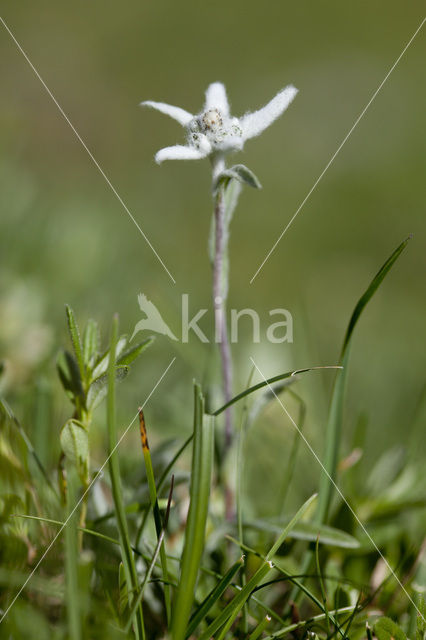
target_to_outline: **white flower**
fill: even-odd
[[[279,92],[267,105],[255,112],[246,114],[240,118],[231,116],[225,88],[222,83],[217,82],[212,84],[207,88],[204,108],[201,113],[194,115],[178,107],[159,102],[145,101],[140,105],[151,107],[175,119],[187,130],[187,145],[177,145],[164,148],[157,152],[155,159],[159,164],[165,160],[180,159],[201,159],[213,154],[221,156],[228,152],[242,150],[245,141],[258,135],[271,125],[286,109],[297,94],[297,89],[290,85]]]

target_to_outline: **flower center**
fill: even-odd
[[[223,125],[223,119],[221,114],[218,109],[208,109],[201,117],[201,121],[202,125],[206,132],[214,132],[219,130]]]
[[[228,149],[227,141],[230,139],[240,138],[242,134],[241,128],[237,119],[224,116],[218,108],[211,108],[193,118],[188,126],[188,139],[190,144],[196,148],[205,151],[225,149],[225,144]],[[236,144],[236,149],[240,146]]]

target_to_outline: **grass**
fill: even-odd
[[[248,386],[222,406],[205,411],[205,389],[194,383],[192,433],[184,442],[151,448],[148,443],[149,424],[140,410],[141,458],[145,471],[139,486],[134,486],[127,466],[120,461],[116,412],[117,383],[127,377],[132,363],[152,341],[129,346],[126,336],[119,336],[117,315],[113,319],[109,346],[102,352],[97,324],[91,320],[82,334],[72,309],[66,308],[72,351],[63,351],[58,362],[59,378],[74,410],[62,429],[59,440],[62,451],[57,472],[53,466],[46,467],[32,442],[34,435],[28,426],[19,422],[6,400],[1,399],[0,476],[2,480],[0,533],[2,565],[0,575],[3,637],[32,637],[32,626],[37,619],[40,637],[80,639],[97,637],[184,640],[191,638],[224,640],[228,638],[357,638],[425,638],[422,593],[425,587],[425,557],[417,538],[402,529],[404,515],[425,507],[424,497],[415,492],[419,472],[413,465],[407,473],[393,456],[395,469],[379,459],[371,473],[370,492],[357,483],[354,465],[342,466],[340,446],[352,335],[365,307],[407,245],[405,240],[384,264],[361,297],[350,319],[332,391],[323,462],[326,473],[319,475],[318,494],[311,497],[291,516],[285,509],[274,519],[253,518],[244,511],[243,467],[246,461],[245,434],[257,412],[261,416],[278,395],[292,399],[298,409],[301,428],[309,411],[309,401],[294,390],[301,375],[308,375],[312,368],[287,372]],[[237,493],[232,518],[223,516],[231,484],[226,463],[227,452],[217,436],[221,418],[230,405],[240,412],[240,436],[237,443]],[[97,477],[91,454],[93,409],[106,401],[108,476]],[[94,478],[98,487],[97,495],[92,488],[65,528],[64,534],[10,610],[7,609],[49,542]],[[297,432],[289,448],[290,456],[283,465],[281,486],[265,487],[265,491],[277,491],[283,503],[291,492],[302,444]],[[347,486],[346,498],[371,531],[380,551],[396,569],[397,582],[334,489],[331,479]],[[258,412],[248,411],[254,397],[262,398]],[[182,475],[187,453],[191,455],[190,473]],[[99,499],[108,506],[99,517]]]

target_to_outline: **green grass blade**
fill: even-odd
[[[274,564],[276,570],[284,576],[286,580],[288,580],[294,584],[296,588],[306,595],[313,603],[317,605],[319,609],[325,613],[325,610],[321,602],[297,577],[292,575],[281,566],[279,562],[275,561]],[[240,544],[238,540],[228,535],[227,538],[243,550],[256,556],[264,560],[266,557],[259,553],[254,549],[244,544]],[[274,611],[267,608],[263,603],[252,596],[253,600],[257,602],[261,606],[273,617],[276,618],[276,615]],[[343,633],[337,623],[330,614],[330,618],[333,622],[341,635],[343,636]],[[256,590],[259,590],[259,586]]]
[[[330,478],[335,479],[342,426],[343,410],[349,355],[349,348],[354,329],[364,309],[408,243],[409,237],[397,247],[375,276],[355,307],[349,323],[343,343],[340,362],[343,368],[337,373],[333,391],[329,414],[325,437],[326,446],[324,460],[325,471],[321,474],[318,505],[316,520],[321,523],[326,522],[333,490],[333,486]]]
[[[238,615],[254,589],[267,575],[274,567],[271,560],[288,535],[292,528],[304,514],[308,509],[317,496],[314,493],[302,506],[284,529],[270,549],[260,567],[247,582],[241,590],[209,626],[205,632],[200,636],[200,640],[209,640],[223,625],[223,628],[216,640],[222,640]]]
[[[81,621],[79,602],[78,565],[77,512],[71,513],[75,503],[75,489],[76,479],[74,471],[68,467],[67,511],[69,515],[69,519],[65,528],[65,564],[66,586],[66,604],[68,623],[68,631],[70,640],[81,640],[82,636]]]
[[[267,614],[264,619],[261,621],[250,635],[248,639],[249,640],[257,640],[262,634],[271,621],[271,617]]]
[[[208,511],[211,483],[213,451],[214,422],[212,416],[204,416],[204,402],[199,385],[194,385],[194,436],[190,493],[190,503],[183,550],[179,583],[173,606],[171,633],[172,640],[184,640],[194,598],[194,592],[204,546],[205,530]]]
[[[302,506],[295,515],[286,526],[274,544],[271,548],[266,556],[265,555],[266,560],[270,560],[276,553],[285,540],[288,536],[291,531],[297,523],[303,516],[317,497],[317,494],[313,494]]]
[[[290,388],[286,388],[286,392],[290,394],[299,404],[299,410],[297,423],[300,431],[295,431],[292,446],[288,457],[288,461],[284,471],[279,498],[279,503],[280,513],[284,516],[287,496],[293,478],[300,445],[302,439],[299,432],[303,432],[307,409],[306,404],[301,397]]]
[[[271,561],[264,561],[261,565],[245,585],[234,597],[231,601],[200,636],[198,640],[208,640],[213,637],[219,629],[223,627],[221,634],[217,636],[217,640],[223,637],[230,627],[255,588],[260,583],[261,583],[274,567]]]
[[[142,409],[139,409],[140,433],[145,466],[150,498],[154,516],[155,527],[158,541],[162,536],[163,525],[161,515],[158,503],[153,467],[148,440],[144,415]],[[160,547],[160,555],[164,584],[164,595],[167,619],[169,625],[171,616],[171,594],[169,582],[169,576],[167,564],[167,560],[164,540]]]
[[[196,610],[190,620],[186,633],[187,638],[192,635],[195,630],[205,617],[214,605],[220,598],[228,587],[234,577],[243,565],[243,558],[234,563],[231,567]]]
[[[330,633],[330,625],[329,614],[328,610],[326,593],[321,568],[319,557],[319,535],[316,542],[315,551],[315,558],[317,571],[319,578],[320,587],[323,604],[326,615],[327,635]]]
[[[236,477],[236,504],[237,526],[238,535],[240,543],[244,543],[243,520],[243,495],[242,491],[243,483],[243,446],[247,427],[249,422],[248,417],[248,395],[243,405],[237,446]],[[247,606],[244,604],[242,615],[242,630],[245,635],[248,631],[248,617]],[[242,571],[239,576],[241,589],[246,583],[246,571]],[[253,365],[247,383],[247,388],[251,387],[251,382],[256,368]]]
[[[84,527],[78,526],[77,529],[83,533],[93,536],[110,543],[115,545],[120,546],[120,540],[113,538],[95,530]],[[14,517],[23,518],[25,519],[34,520],[57,526],[65,527],[65,523],[61,521],[49,518],[42,517],[24,514],[10,514]],[[138,555],[143,556],[143,554],[139,551],[136,548],[132,547],[132,551]]]
[[[161,532],[156,545],[153,556],[150,563],[145,575],[143,582],[141,583],[139,591],[132,605],[128,620],[125,626],[125,633],[129,632],[132,622],[133,618],[137,612],[137,609],[141,607],[142,600],[144,593],[145,588],[152,574],[154,568],[163,543],[165,531],[164,532],[164,528]]]
[[[327,522],[329,508],[334,488],[333,483],[335,481],[343,420],[343,410],[351,339],[356,325],[365,307],[374,294],[393,265],[407,245],[409,238],[402,242],[386,261],[373,279],[368,287],[357,303],[350,319],[343,343],[340,362],[342,369],[337,373],[333,389],[325,435],[324,469],[320,477],[318,506],[314,519],[319,525]],[[313,561],[313,551],[307,550],[302,567],[302,573],[308,573]],[[290,596],[291,600],[297,601],[302,594],[294,588]]]
[[[112,326],[109,361],[108,366],[108,385],[107,408],[108,440],[109,467],[112,491],[123,564],[128,585],[129,594],[137,592],[138,582],[133,553],[131,547],[128,530],[125,509],[123,501],[118,455],[116,450],[117,436],[115,400],[115,384],[116,380],[115,369],[115,359],[118,331],[118,318],[114,315]],[[140,605],[136,611],[135,622],[135,634],[138,639],[144,640],[145,633],[142,609]]]
[[[400,244],[382,266],[375,276],[366,290],[359,300],[354,310],[350,320],[344,340],[342,349],[341,360],[349,344],[352,334],[361,314],[369,301],[372,297],[394,264],[406,247],[412,236],[410,236]]]
[[[19,433],[26,447],[28,452],[33,458],[38,468],[49,487],[58,499],[59,498],[57,490],[54,486],[48,474],[46,469],[32,444],[32,443],[26,432],[10,407],[6,401],[0,397],[0,410],[2,410],[10,421],[15,427]]]
[[[337,366],[331,365],[333,366],[325,366],[313,367],[290,371],[273,377],[263,381],[243,391],[211,414],[215,416],[220,414],[230,406],[254,392],[260,389],[271,385],[282,380],[307,372],[315,370],[342,368],[338,365]]]
[[[326,613],[323,613],[312,617],[307,620],[298,622],[288,626],[276,631],[271,635],[267,636],[264,640],[274,640],[277,638],[281,638],[291,633],[296,630],[304,627],[310,624],[324,620],[326,617]],[[334,610],[329,612],[330,618],[333,614],[334,617],[340,615],[350,612],[357,608],[357,605],[353,606],[349,606]]]
[[[183,453],[192,441],[194,434],[192,433],[184,442],[173,457],[164,470],[159,479],[157,490],[156,488],[157,495],[161,493],[173,467],[179,458]],[[135,542],[135,546],[138,547],[150,512],[151,512],[152,507],[151,503],[147,509],[146,509],[137,533]]]

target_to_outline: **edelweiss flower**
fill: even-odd
[[[298,92],[291,84],[278,93],[269,103],[259,110],[237,118],[230,115],[229,106],[224,85],[216,81],[207,88],[204,108],[202,112],[197,115],[193,115],[181,108],[163,103],[150,101],[141,102],[141,105],[151,107],[175,119],[187,130],[187,145],[177,145],[164,148],[157,152],[155,159],[159,164],[165,160],[180,159],[200,159],[215,154],[219,156],[232,151],[239,151],[243,148],[245,141],[260,134],[276,120],[287,108]]]

